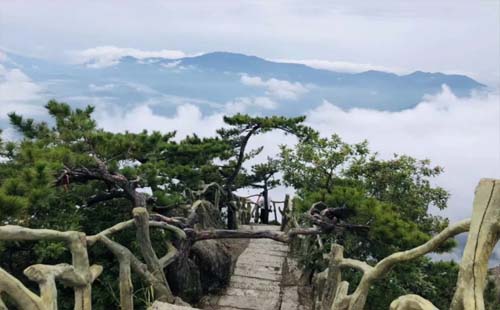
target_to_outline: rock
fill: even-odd
[[[390,306],[390,310],[439,310],[431,302],[417,295],[411,294],[405,295],[400,297],[392,302]]]
[[[195,243],[191,250],[192,258],[196,265],[198,266],[199,270],[201,285],[204,294],[217,291],[226,286],[229,282],[231,276],[232,262],[231,256],[225,246],[221,242],[214,240],[206,240]]]
[[[177,305],[160,302],[157,301],[153,303],[153,305],[147,310],[180,310],[199,309],[188,306]]]
[[[200,279],[200,271],[198,267],[191,259],[184,258],[180,258],[167,267],[167,279],[174,294],[191,303],[195,303],[203,296],[203,292]]]
[[[197,216],[197,223],[194,228],[200,229],[221,228],[219,229],[225,228],[224,222],[222,221],[222,217],[220,213],[219,209],[212,204],[210,202],[206,201],[198,208],[196,212]]]
[[[174,294],[191,303],[197,303],[205,294],[213,292],[225,287],[228,283],[231,275],[232,259],[225,246],[221,241],[213,240],[197,241],[191,249],[188,257],[179,258],[167,268],[167,279]],[[208,202],[204,201],[197,209],[197,220],[196,229],[202,229],[219,228],[223,227],[219,210],[215,206]],[[186,212],[190,210],[180,208],[175,212]]]

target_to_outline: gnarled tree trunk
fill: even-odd
[[[499,239],[500,235],[500,180],[486,179],[482,179],[476,189],[473,214],[469,233],[463,257],[460,265],[460,269],[457,282],[457,288],[451,304],[451,310],[481,310],[485,309],[483,295],[485,287],[488,268],[488,262],[494,247]]]

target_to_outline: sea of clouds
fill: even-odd
[[[467,98],[458,98],[444,85],[442,91],[435,96],[426,96],[415,108],[397,112],[390,112],[361,109],[342,110],[333,103],[325,101],[322,105],[308,112],[306,123],[326,136],[336,133],[348,142],[353,143],[368,140],[373,151],[377,151],[382,158],[389,158],[396,154],[406,154],[422,159],[431,159],[433,164],[444,167],[445,172],[434,180],[435,184],[443,187],[451,192],[449,208],[443,211],[432,211],[448,217],[453,221],[468,217],[471,212],[472,200],[475,186],[481,177],[500,178],[500,103],[498,93],[475,93]],[[203,114],[197,106],[187,103],[178,106],[176,114],[172,116],[155,115],[154,107],[148,104],[139,105],[131,110],[121,110],[117,107],[110,109],[97,111],[98,124],[107,130],[114,131],[128,130],[137,132],[143,129],[166,131],[177,131],[177,139],[193,133],[202,136],[212,136],[216,129],[223,126],[223,113]],[[297,140],[278,132],[272,132],[255,138],[250,146],[265,145],[265,151],[253,162],[265,159],[276,154],[280,144],[294,145]],[[280,188],[275,191],[274,195],[278,196],[286,190]]]

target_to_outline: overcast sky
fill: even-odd
[[[500,65],[499,31],[499,0],[389,0],[367,1],[330,0],[302,1],[244,1],[217,0],[205,1],[119,1],[69,0],[33,1],[0,0],[0,47],[18,52],[59,59],[71,51],[106,45],[152,50],[167,49],[193,53],[216,51],[234,51],[275,59],[343,61],[392,69],[398,72],[413,70],[454,72],[464,73],[491,85],[498,85]]]

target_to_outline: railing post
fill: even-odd
[[[337,244],[332,244],[330,252],[328,256],[329,261],[328,272],[325,284],[323,291],[322,304],[322,310],[329,310],[335,298],[339,285],[341,281],[341,269],[339,265],[340,261],[342,261],[344,248]]]
[[[283,210],[281,213],[282,215],[281,225],[280,229],[281,231],[285,231],[287,229],[288,223],[290,219],[290,198],[289,194],[286,194],[285,196]]]
[[[134,292],[133,290],[133,286],[131,278],[131,271],[130,258],[127,256],[118,257],[119,263],[119,280],[120,302],[120,310],[134,310],[133,296]]]
[[[74,286],[75,301],[74,310],[92,310],[91,297],[91,287],[94,280],[99,276],[102,271],[102,267],[98,266],[90,267],[89,263],[86,240],[85,234],[80,232],[71,232],[69,246],[72,256],[72,263],[76,273],[85,279],[86,283],[84,286]]]

